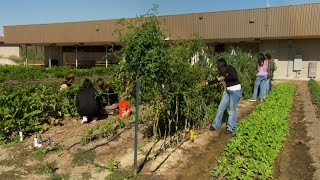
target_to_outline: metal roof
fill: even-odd
[[[252,41],[266,39],[292,39],[320,37],[320,3],[307,4],[253,9],[214,12],[210,12],[186,14],[162,16],[158,17],[162,27],[169,32],[168,36],[170,40],[184,39],[188,39],[193,35],[199,35],[209,42],[223,42]],[[52,44],[69,45],[82,44],[95,45],[110,44],[118,39],[113,33],[119,27],[116,25],[117,19],[111,20],[103,20],[45,24],[4,26],[5,39],[5,43],[16,44],[32,44],[47,45]],[[130,19],[135,21],[135,18]]]

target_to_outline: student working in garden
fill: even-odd
[[[258,89],[260,86],[259,97],[260,101],[263,101],[263,98],[265,98],[266,94],[265,95],[266,91],[265,86],[267,78],[268,73],[267,70],[268,66],[268,62],[265,60],[265,56],[264,55],[260,53],[258,56],[258,63],[257,68],[258,74],[257,72],[255,81],[253,94],[251,99],[249,100],[252,101],[256,101],[258,93]]]
[[[93,84],[90,79],[85,79],[76,97],[76,104],[78,112],[82,119],[82,123],[86,123],[91,120],[96,120],[97,115],[98,111],[98,106],[96,100],[96,90],[93,86]]]
[[[68,73],[66,76],[65,81],[62,82],[60,86],[60,90],[62,90],[70,86],[71,86],[71,85],[75,79],[75,75],[71,73]]]
[[[99,87],[102,92],[100,96],[97,97],[97,101],[100,111],[99,109],[101,115],[104,112],[106,112],[106,114],[117,114],[118,104],[119,102],[117,93],[115,92],[113,87],[109,85],[102,79],[98,79],[96,82],[97,86]]]
[[[226,133],[229,134],[233,133],[236,129],[237,119],[237,106],[239,102],[242,95],[242,91],[241,87],[236,70],[233,66],[227,65],[226,60],[222,58],[217,61],[217,66],[218,72],[220,77],[208,82],[209,85],[212,84],[216,83],[220,81],[225,81],[226,83],[226,90],[223,95],[218,108],[216,116],[212,125],[209,129],[213,131],[217,131],[220,129],[224,112],[227,106],[229,105],[230,107],[230,112],[227,126],[227,130]]]

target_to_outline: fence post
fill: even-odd
[[[137,173],[137,153],[138,137],[138,127],[139,121],[138,117],[139,109],[139,94],[140,88],[139,90],[140,83],[139,79],[140,71],[140,65],[137,70],[136,83],[136,97],[135,104],[136,108],[135,117],[135,125],[134,148],[134,172],[135,176]]]

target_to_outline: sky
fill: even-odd
[[[113,19],[131,17],[136,17],[145,14],[155,3],[159,6],[158,11],[158,15],[182,14],[200,12],[208,12],[230,10],[245,9],[267,7],[269,3],[269,7],[289,5],[320,2],[320,0],[222,0],[142,0],[26,0],[2,0],[0,3],[0,34],[4,34],[3,30],[3,26],[33,24],[42,24],[60,22],[66,22],[81,21],[94,20]]]

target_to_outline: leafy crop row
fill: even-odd
[[[72,117],[77,115],[77,110],[75,104],[75,96],[82,82],[78,77],[76,79],[72,86],[65,90],[59,92],[59,83],[57,82],[63,80],[55,78],[48,81],[36,81],[32,83],[27,81],[11,82],[7,82],[0,85],[0,143],[4,143],[10,139],[8,137],[10,133],[21,130],[25,134],[27,135],[34,132],[41,133],[49,128],[49,124],[55,125],[60,123],[61,119],[68,117]],[[99,78],[103,78],[116,89],[120,86],[115,74],[102,75],[96,76],[94,73],[87,77],[91,79],[94,83]],[[30,74],[36,74],[39,69],[27,68]],[[84,72],[88,73],[79,68],[78,70],[73,70],[78,75]],[[13,66],[8,66],[8,71],[13,72],[17,67]],[[94,69],[90,72],[100,72],[100,69]],[[97,96],[102,92],[97,87]],[[22,68],[26,67],[18,67]]]
[[[222,155],[218,160],[218,165],[212,173],[215,178],[219,177],[223,177],[227,179],[265,179],[272,178],[272,168],[274,160],[278,155],[289,132],[289,116],[293,102],[294,97],[295,85],[287,83],[276,86],[267,98],[265,102],[259,104],[253,112],[239,123],[236,134],[229,142]]]
[[[12,86],[0,86],[0,130],[1,128],[0,140],[2,143],[7,141],[9,133],[20,130],[24,132],[25,134],[35,132],[41,133],[49,128],[49,119],[60,118],[64,116],[73,116],[77,114],[75,104],[75,95],[77,88],[72,86],[67,90],[59,92],[58,90],[59,86],[51,85],[29,85],[17,88]]]
[[[17,66],[0,66],[0,82],[10,80],[15,80],[34,79],[55,78],[63,78],[65,77],[67,73],[71,73],[75,74],[76,77],[86,77],[96,75],[102,75],[109,74],[113,75],[113,73],[117,72],[117,66],[111,66],[107,68],[105,67],[96,67],[89,69],[71,69],[67,67],[63,66],[54,67],[50,68],[35,67]]]
[[[320,86],[314,79],[310,79],[308,83],[309,87],[311,91],[312,98],[312,102],[318,106],[319,108],[320,104]]]

